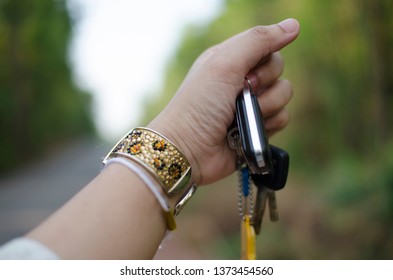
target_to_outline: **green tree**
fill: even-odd
[[[64,141],[70,137],[88,131],[93,131],[89,110],[90,96],[76,89],[72,83],[67,57],[68,40],[71,30],[71,23],[67,13],[64,1],[42,0],[2,0],[0,4],[0,143],[2,154],[0,161],[0,171],[11,167],[20,162],[25,160],[43,150],[48,146]]]

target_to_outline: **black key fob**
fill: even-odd
[[[241,140],[243,156],[248,166],[253,174],[266,174],[272,172],[272,163],[270,149],[264,126],[263,119],[256,96],[251,91],[249,83],[246,80],[243,91],[237,98],[236,103],[236,115],[237,123]]]
[[[272,190],[277,191],[285,187],[288,175],[289,165],[289,155],[286,151],[272,145],[270,145],[271,152],[272,156],[273,165],[273,169],[271,173],[262,175],[258,174],[252,174],[251,176],[254,183],[258,188],[262,187],[267,187]]]

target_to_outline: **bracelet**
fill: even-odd
[[[147,128],[135,128],[121,139],[108,154],[103,161],[104,163],[111,158],[119,156],[125,157],[137,162],[149,171],[159,182],[168,196],[172,196],[181,192],[188,184],[191,177],[191,167],[187,159],[171,141],[159,133]]]
[[[191,167],[188,161],[181,151],[168,139],[159,133],[147,128],[135,128],[125,135],[112,149],[103,160],[104,165],[108,164],[112,159],[121,158],[130,160],[137,164],[145,170],[160,184],[164,193],[169,197],[180,197],[177,202],[172,212],[166,199],[167,209],[161,201],[156,192],[149,187],[152,186],[151,181],[141,177],[140,173],[136,172],[145,182],[159,201],[164,211],[169,229],[173,228],[172,221],[174,222],[173,216],[177,216],[195,192],[197,188],[196,184],[190,183],[191,173]],[[126,164],[129,169],[134,170],[130,164]]]
[[[112,158],[106,162],[105,167],[107,167],[112,164],[117,163],[122,165],[132,171],[137,175],[144,181],[146,185],[153,194],[159,203],[164,212],[164,216],[167,224],[168,229],[172,231],[176,228],[176,222],[174,218],[174,211],[170,207],[168,202],[164,196],[156,186],[158,184],[152,180],[151,177],[144,172],[143,169],[139,168],[130,161],[124,158]]]

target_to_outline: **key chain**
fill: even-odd
[[[287,179],[289,163],[289,158],[288,153],[281,149],[271,145],[269,145],[263,122],[263,117],[259,107],[258,101],[252,91],[250,82],[245,80],[243,91],[239,95],[236,100],[236,113],[234,122],[228,130],[227,136],[229,145],[231,149],[236,150],[237,156],[236,164],[238,175],[238,200],[239,212],[241,219],[241,258],[245,260],[252,260],[256,259],[256,234],[260,233],[261,225],[265,209],[267,203],[271,221],[278,221],[278,216],[277,205],[275,195],[275,191],[284,188]],[[254,184],[257,190],[256,198],[254,202],[253,188]]]
[[[254,227],[252,224],[252,218],[254,209],[253,200],[253,194],[252,187],[250,179],[249,169],[245,166],[238,168],[239,194],[239,212],[241,219],[241,258],[244,260],[256,260],[256,251],[255,232]]]

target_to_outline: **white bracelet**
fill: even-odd
[[[105,165],[106,167],[114,163],[117,163],[122,165],[126,167],[130,170],[132,171],[144,181],[146,185],[156,198],[162,208],[165,212],[169,212],[170,211],[170,207],[168,202],[163,195],[160,190],[161,189],[158,182],[155,182],[151,177],[143,168],[138,165],[137,165],[131,161],[121,157],[115,157],[117,158],[112,158],[107,161]]]

